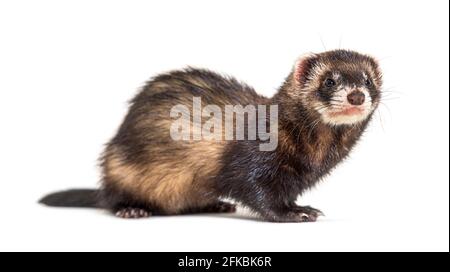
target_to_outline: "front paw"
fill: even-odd
[[[289,218],[293,218],[296,222],[315,222],[319,216],[324,216],[323,212],[317,209],[313,208],[309,206],[295,206],[288,212],[288,216]]]

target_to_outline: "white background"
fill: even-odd
[[[132,250],[155,251],[324,251],[370,250],[449,251],[449,26],[448,1],[215,1],[14,1],[0,1],[0,250]],[[299,202],[323,209],[327,216],[316,223],[298,224],[277,224],[260,222],[244,216],[207,215],[151,218],[137,221],[119,220],[100,210],[52,209],[39,206],[35,201],[50,191],[75,187],[96,187],[99,179],[97,160],[103,146],[114,133],[126,112],[127,102],[149,78],[157,73],[190,65],[209,68],[232,75],[254,86],[261,94],[272,95],[290,70],[296,57],[305,52],[319,52],[340,47],[371,54],[380,60],[385,76],[385,100],[366,134],[349,159]]]

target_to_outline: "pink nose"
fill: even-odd
[[[359,91],[354,91],[347,96],[348,102],[352,105],[358,106],[363,104],[365,100],[365,94]]]

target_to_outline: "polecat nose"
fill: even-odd
[[[358,106],[363,104],[365,100],[365,94],[359,91],[354,91],[347,96],[348,101],[351,105],[355,105]]]

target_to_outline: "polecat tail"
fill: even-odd
[[[98,208],[100,207],[98,199],[99,194],[100,190],[90,189],[75,189],[73,190],[69,190],[53,193],[46,196],[39,200],[39,203],[43,204],[47,206],[56,207],[65,207],[88,208]]]

